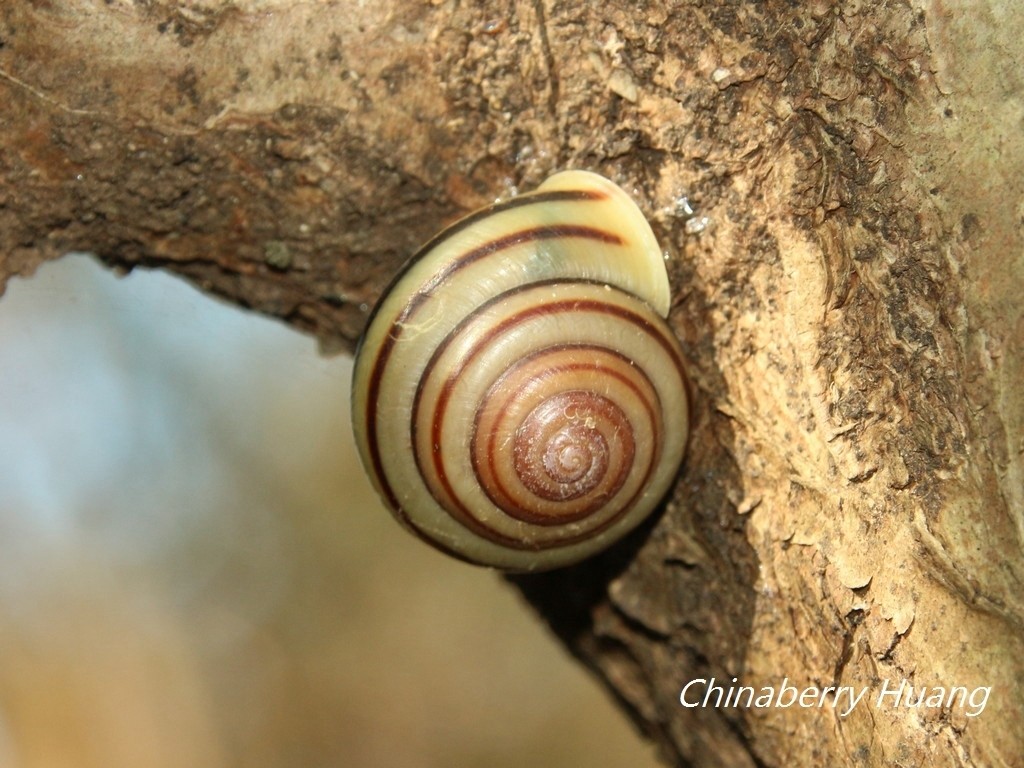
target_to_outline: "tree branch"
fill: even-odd
[[[91,250],[113,267],[165,267],[240,305],[276,316],[336,347],[351,349],[382,286],[414,248],[455,216],[569,166],[598,170],[624,184],[644,206],[668,254],[676,295],[672,321],[686,347],[694,393],[694,428],[687,464],[662,517],[607,554],[570,570],[513,580],[578,657],[601,675],[636,722],[679,765],[1012,764],[1021,753],[1024,499],[1024,311],[1020,303],[1024,150],[1018,141],[1023,15],[1008,2],[973,7],[969,23],[937,0],[851,4],[501,3],[126,2],[7,4],[0,14],[0,282],[71,250]],[[956,705],[920,709],[863,702],[843,717],[838,707],[682,707],[679,690],[691,679],[712,678],[754,686],[855,686],[877,693],[885,685],[992,687],[990,704],[975,718]]]

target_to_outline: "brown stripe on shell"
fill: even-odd
[[[541,526],[551,526],[580,521],[592,515],[610,495],[614,495],[623,484],[631,468],[635,453],[635,446],[630,446],[629,461],[622,464],[618,476],[612,483],[613,491],[595,499],[589,505],[570,515],[565,514],[554,517],[536,514],[526,510],[509,510],[489,493],[492,502],[512,518]],[[652,403],[645,398],[633,381],[614,371],[602,367],[601,374],[615,378],[636,394],[638,402],[642,404],[652,426],[657,427],[660,421],[657,417],[658,401]],[[638,494],[642,492],[653,469],[658,463],[662,441],[658,440],[658,449],[653,452],[651,461],[638,488]],[[497,432],[489,434],[487,456],[493,456],[496,448]],[[492,466],[490,472],[504,497],[511,498],[512,494],[503,486]],[[567,349],[580,350],[592,347],[588,345],[576,347],[559,346],[547,348],[536,354]],[[574,370],[584,370],[594,367],[581,364],[559,367],[555,372]],[[637,500],[635,495],[623,505],[621,513],[612,517],[610,521],[616,520]],[[599,347],[591,348],[615,356],[628,363],[627,359],[617,352]],[[477,464],[476,453],[472,453],[472,460],[475,474],[480,477],[481,469]],[[657,398],[657,392],[646,375],[638,369],[633,369],[646,380]],[[479,424],[479,413],[474,425],[474,432]],[[514,394],[509,396],[509,401],[513,398]],[[491,389],[498,387],[497,382]],[[475,434],[471,441],[475,442]]]
[[[393,327],[405,322],[415,311],[423,300],[430,298],[442,283],[449,279],[451,275],[487,256],[527,242],[573,238],[587,239],[614,245],[625,245],[625,241],[617,234],[594,227],[570,224],[561,224],[521,230],[508,234],[472,249],[455,260],[451,261],[420,288],[414,298],[395,322]]]
[[[513,472],[528,492],[545,502],[571,502],[593,493],[604,480],[611,487],[601,492],[588,506],[572,515],[576,520],[589,516],[620,489],[632,464],[635,453],[630,422],[613,402],[596,393],[578,388],[555,393],[534,407],[515,431],[511,454]],[[613,462],[613,452],[604,430],[570,413],[599,417],[613,425],[613,435],[624,434],[628,440],[624,461]],[[545,523],[569,522],[566,515],[534,515],[527,509],[520,510],[510,503],[509,507],[499,505],[507,514],[518,519],[533,518]],[[492,430],[488,445],[487,462],[491,471],[497,473],[497,432]],[[497,477],[496,486],[511,503],[512,496]]]
[[[616,379],[627,389],[632,390],[638,402],[642,404],[647,415],[647,420],[652,426],[657,427],[660,405],[657,390],[645,372],[637,367],[619,351],[593,344],[557,344],[535,351],[516,363],[516,369],[528,366],[543,356],[563,353],[593,352],[595,356],[605,356],[616,359],[644,382],[654,398],[653,402],[648,399],[635,382],[602,362],[596,364],[580,362],[558,365],[546,370],[555,379],[559,374],[587,370],[599,371],[602,376]],[[537,516],[527,513],[522,517],[506,512],[517,519],[541,525],[550,525],[582,519],[592,513],[593,508],[580,513],[578,517],[560,516],[555,520],[545,516]],[[508,369],[489,388],[482,401],[484,403],[501,388],[505,379],[511,375],[514,369]],[[470,445],[475,445],[483,414],[483,404],[476,411]],[[500,413],[507,413],[516,398],[521,396],[521,392],[512,392],[496,410]],[[487,455],[494,455],[496,448],[497,432],[492,432],[488,438]],[[481,470],[476,461],[476,452],[471,454],[475,474],[481,476]],[[504,509],[503,505],[488,493],[495,505]],[[500,491],[507,497],[513,496],[503,486]],[[496,485],[502,485],[492,470]],[[646,473],[642,488],[650,474]],[[482,481],[481,485],[486,490],[486,483]]]
[[[431,426],[431,445],[439,443],[439,426],[453,390],[455,381],[468,364],[492,339],[523,319],[550,312],[577,311],[601,313],[618,317],[637,326],[656,341],[669,354],[683,382],[682,362],[674,345],[648,319],[628,309],[592,300],[561,300],[534,307],[507,318],[493,328],[461,359],[458,367],[449,374],[440,392],[436,409],[436,416]],[[488,528],[458,501],[441,461],[439,452],[434,452],[434,475],[449,498],[453,500],[458,510],[453,510],[438,499],[439,503],[467,528],[490,540],[513,548],[538,550],[567,545],[591,536],[622,516],[629,507],[601,526],[561,539],[544,542],[522,542]],[[449,341],[455,334],[455,330],[442,342],[424,369],[415,397],[411,422],[412,442],[418,472],[422,478],[424,474],[419,455],[415,449],[417,438],[415,433],[423,382],[429,378],[429,374]],[[539,284],[519,287],[488,302],[481,309],[509,294],[534,287]],[[457,328],[470,321],[468,317]],[[569,281],[547,281],[552,282],[573,282]]]
[[[490,205],[475,211],[457,220],[426,242],[404,262],[397,272],[388,282],[370,313],[366,325],[367,329],[373,323],[384,300],[395,286],[424,255],[437,248],[450,238],[481,220],[495,214],[523,207],[554,202],[599,202],[608,199],[607,193],[597,190],[554,190],[556,191],[530,193]],[[358,356],[362,340],[362,336],[353,355]]]
[[[400,519],[408,519],[384,473],[377,440],[376,417],[381,381],[384,370],[404,327],[442,282],[459,270],[481,259],[525,242],[572,237],[590,239],[605,243],[622,245],[624,241],[616,234],[595,228],[575,225],[562,225],[522,230],[496,239],[474,249],[448,265],[432,278],[410,299],[385,336],[373,362],[368,382],[366,413],[366,440],[372,466],[386,500]],[[541,193],[511,200],[501,206],[501,211],[522,198],[522,205],[547,202],[553,199],[586,201],[605,199],[604,193],[580,191]],[[432,248],[443,241],[448,233],[441,233]],[[460,221],[453,226],[461,229],[467,226]],[[479,216],[473,215],[467,219],[477,220]],[[488,210],[493,213],[498,207]],[[384,303],[382,298],[377,307]]]

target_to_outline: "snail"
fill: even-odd
[[[680,467],[688,433],[687,387],[679,344],[666,322],[671,296],[664,259],[650,226],[630,197],[611,181],[588,171],[563,171],[552,176],[536,190],[474,212],[438,234],[407,262],[375,307],[355,355],[352,395],[353,426],[361,460],[382,499],[402,525],[438,549],[473,563],[519,572],[547,570],[575,563],[610,545],[636,526],[656,508]]]

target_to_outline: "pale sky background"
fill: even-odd
[[[566,656],[510,588],[493,573],[450,561],[403,533],[376,501],[353,455],[347,409],[350,361],[319,356],[314,341],[270,320],[222,304],[169,275],[138,271],[121,280],[83,255],[46,265],[31,280],[14,280],[0,300],[0,768],[294,766],[446,766],[654,766],[653,750],[641,742],[594,682]]]

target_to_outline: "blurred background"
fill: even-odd
[[[270,320],[219,303],[169,275],[137,271],[121,280],[86,256],[73,255],[44,267],[33,279],[13,281],[0,301],[0,768],[297,767],[366,767],[656,766],[654,754],[615,709],[602,689],[564,653],[529,609],[497,575],[438,556],[400,529],[375,499],[353,453],[348,421],[349,358],[322,359],[313,340]]]

